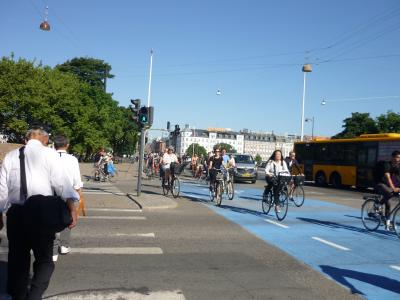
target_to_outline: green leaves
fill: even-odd
[[[207,156],[207,152],[205,148],[197,143],[193,143],[188,147],[186,151],[186,155],[190,156],[190,157],[197,153],[198,157],[205,157]]]
[[[388,111],[387,114],[383,114],[379,116],[375,119],[371,118],[369,113],[352,113],[351,117],[345,119],[343,126],[344,130],[331,138],[351,138],[356,137],[362,134],[371,133],[400,133],[400,114],[396,113],[392,111]]]
[[[52,134],[66,134],[70,139],[70,150],[79,156],[88,158],[102,146],[119,154],[133,154],[136,143],[137,130],[133,122],[129,121],[128,108],[119,107],[117,102],[112,99],[111,95],[104,92],[100,84],[91,85],[80,79],[77,75],[43,66],[21,59],[17,61],[3,57],[0,62],[0,131],[9,137],[9,142],[22,142],[27,129],[33,124],[37,123],[50,126]],[[110,66],[101,61],[101,66],[107,66],[111,70]],[[86,59],[90,61],[100,61],[92,59]],[[86,71],[80,69],[80,74]]]

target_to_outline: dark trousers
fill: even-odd
[[[54,270],[54,263],[52,259],[53,251],[54,234],[44,233],[34,229],[30,228],[22,223],[23,218],[22,213],[22,206],[14,205],[7,211],[7,234],[9,242],[8,265],[8,273],[7,292],[11,295],[13,300],[41,300],[42,296],[49,284],[51,276]],[[33,277],[29,283],[30,262],[31,258],[30,250],[32,250],[34,255],[35,260],[33,264]]]
[[[391,209],[395,207],[398,203],[399,199],[395,194],[391,188],[387,185],[383,183],[379,183],[375,188],[375,191],[379,194],[383,196],[382,202],[385,204],[385,217],[388,219],[390,216]]]
[[[265,177],[265,178],[268,185],[267,188],[267,190],[271,190],[272,189],[274,200],[275,205],[279,205],[279,194],[281,187],[279,184],[270,177],[268,176]]]

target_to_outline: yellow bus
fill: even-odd
[[[344,139],[316,139],[312,141],[304,142],[295,142],[294,149],[299,163],[302,167],[307,180],[314,181],[316,185],[322,185],[330,184],[336,187],[344,186],[367,187],[374,187],[373,171],[377,162],[383,160],[390,161],[393,150],[400,150],[400,134],[394,133],[386,133],[384,134],[363,134],[356,138]]]

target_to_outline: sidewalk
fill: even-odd
[[[86,178],[90,177],[93,169],[93,164],[89,163],[81,163],[80,165],[82,178],[84,182],[83,190],[85,199],[86,208],[103,208],[136,209],[150,210],[165,209],[171,209],[177,207],[177,202],[173,199],[171,195],[165,196],[162,194],[161,183],[158,178],[150,179],[142,178],[141,196],[137,197],[137,172],[138,164],[128,164],[130,163],[116,164],[115,166],[119,173],[114,178],[115,182],[111,183],[105,182],[100,182],[86,181]]]

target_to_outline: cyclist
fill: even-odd
[[[195,178],[196,174],[198,163],[198,156],[196,153],[192,156],[191,163],[192,173]]]
[[[275,183],[279,175],[290,175],[286,162],[282,159],[282,152],[279,150],[275,150],[272,154],[267,163],[265,170],[266,177],[266,181],[268,185],[267,189],[270,190],[272,187],[274,198],[275,206],[275,210],[280,213],[279,194],[281,186]]]
[[[165,152],[161,160],[161,165],[164,173],[163,184],[164,185],[166,181],[167,185],[170,181],[171,177],[171,164],[174,163],[178,164],[178,159],[174,152],[172,147],[169,147],[166,153]]]
[[[220,148],[219,150],[218,148],[214,150],[214,156],[210,158],[209,165],[208,170],[209,168],[210,182],[210,187],[209,185],[210,191],[212,191],[214,190],[214,186],[216,179],[217,169],[221,169],[223,165],[223,159],[221,155],[220,154]]]
[[[391,225],[390,220],[390,215],[391,207],[394,207],[399,199],[398,196],[400,192],[400,151],[393,151],[391,157],[392,155],[391,161],[384,164],[383,176],[380,178],[378,178],[378,183],[375,189],[377,193],[383,196],[382,201],[385,205],[386,229],[390,229]]]
[[[294,151],[290,151],[289,154],[289,156],[285,158],[285,161],[286,163],[290,174],[293,175],[293,172],[295,168],[298,175],[302,175],[302,171],[298,162],[296,158],[296,155]],[[289,185],[290,189],[288,190],[290,191],[289,196],[290,200],[293,200],[293,191],[294,183],[292,180]]]

